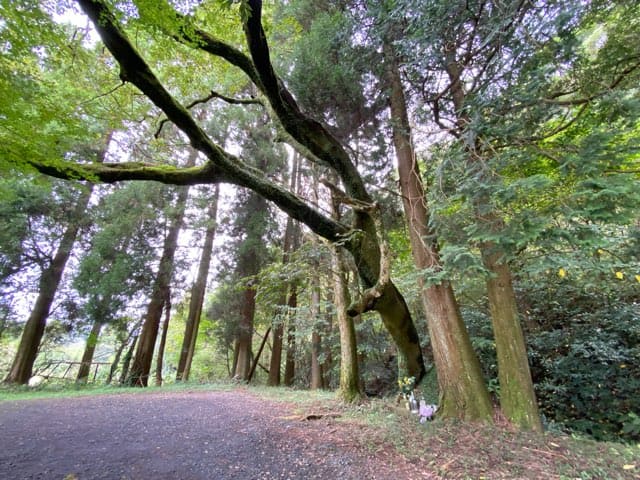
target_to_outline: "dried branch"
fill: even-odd
[[[241,105],[256,104],[264,106],[263,102],[260,100],[255,98],[245,99],[235,99],[221,94],[212,90],[207,96],[193,101],[186,105],[185,108],[189,110],[197,105],[206,103],[215,98],[220,99],[230,104]],[[165,118],[160,121],[158,128],[154,134],[154,138],[159,138],[163,127],[170,119]]]

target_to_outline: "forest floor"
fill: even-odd
[[[121,390],[114,394],[27,399],[10,394],[0,393],[0,479],[110,480],[183,479],[326,479],[337,480],[394,479],[640,479],[640,447],[591,441],[552,434],[541,435],[518,433],[506,425],[496,426],[434,422],[419,424],[416,417],[406,414],[391,401],[370,401],[357,406],[345,406],[327,394],[275,389],[189,387],[178,389]]]

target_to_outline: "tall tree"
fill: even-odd
[[[205,238],[200,259],[197,275],[191,290],[191,296],[189,304],[189,308],[176,375],[176,381],[188,380],[195,350],[200,321],[211,260],[213,244],[217,226],[217,215],[219,196],[219,189],[217,185],[209,201],[209,206],[206,216],[206,221]]]
[[[78,233],[91,196],[92,188],[88,187],[80,193],[69,223],[49,267],[42,274],[39,284],[39,292],[30,315],[24,327],[20,342],[9,373],[5,379],[5,383],[26,384],[31,376],[33,367],[44,332],[46,324],[54,298],[61,280],[64,269],[69,258]]]
[[[287,299],[291,294],[291,290],[296,287],[291,283],[287,282],[278,305],[279,312],[272,325],[272,343],[268,383],[271,386],[279,386],[281,381],[282,352],[283,346],[286,313],[288,313]],[[298,247],[300,232],[299,226],[294,221],[291,217],[287,217],[282,247],[283,253],[282,264],[285,265],[289,263],[290,256]],[[300,160],[300,155],[294,153],[291,164],[290,183],[290,190],[297,193],[300,173],[299,166]]]
[[[69,162],[45,162],[34,160],[30,164],[45,173],[66,178],[90,176],[104,182],[145,179],[181,184],[229,182],[249,188],[274,203],[294,218],[306,224],[316,233],[331,241],[343,241],[345,246],[354,256],[363,282],[368,289],[363,300],[352,312],[356,314],[371,310],[379,312],[387,329],[396,343],[406,371],[419,382],[426,374],[417,332],[406,303],[394,284],[385,276],[380,283],[380,248],[378,235],[369,210],[355,209],[351,226],[336,222],[300,198],[215,144],[184,106],[170,93],[129,40],[123,25],[104,1],[78,0],[78,4],[93,22],[103,42],[119,64],[121,77],[141,90],[187,137],[192,145],[204,154],[207,161],[202,165],[190,168],[170,168],[127,162],[96,167]],[[145,16],[151,7],[142,2],[137,5],[143,27],[153,19],[155,31],[161,30],[191,48],[219,57],[243,71],[268,103],[292,143],[305,149],[308,154],[337,172],[346,196],[362,204],[372,205],[372,199],[347,150],[323,125],[302,112],[273,67],[266,35],[262,27],[262,1],[249,0],[241,3],[242,20],[249,57],[227,42],[205,32],[195,17],[180,15],[166,2],[153,3],[153,15]]]
[[[178,187],[176,202],[173,206],[158,268],[152,289],[151,297],[148,304],[137,347],[127,381],[128,385],[147,386],[156,342],[163,310],[169,293],[170,283],[173,271],[175,253],[178,246],[178,236],[182,227],[189,191],[187,186]],[[191,154],[191,161],[195,160],[195,154]],[[167,304],[165,308],[171,308]]]
[[[86,382],[100,333],[104,325],[120,326],[124,317],[137,315],[141,298],[148,294],[152,276],[150,264],[156,260],[154,254],[154,242],[160,234],[156,216],[161,199],[160,186],[142,182],[115,189],[102,195],[92,213],[94,231],[87,251],[82,255],[73,284],[81,299],[80,316],[86,318],[92,325],[85,347],[77,378],[78,382]]]

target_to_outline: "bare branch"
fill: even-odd
[[[212,90],[208,95],[200,99],[196,99],[185,106],[185,108],[190,109],[197,105],[206,103],[212,99],[218,98],[230,104],[242,104],[240,105],[256,104],[264,106],[263,102],[261,100],[253,98],[247,99],[236,99],[223,95]],[[160,121],[158,128],[154,134],[154,138],[159,138],[163,127],[170,120],[167,118],[165,118]]]

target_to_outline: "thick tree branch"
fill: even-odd
[[[118,167],[111,165],[108,171],[101,170],[97,167],[86,165],[54,164],[33,166],[46,173],[63,178],[95,178],[114,181],[130,179],[143,179],[167,182],[167,170],[184,175],[183,179],[185,183],[190,174],[202,183],[228,182],[251,189],[277,205],[291,217],[304,223],[317,234],[331,241],[337,241],[350,230],[347,227],[323,215],[286,189],[268,180],[262,172],[245,164],[216,145],[197,124],[187,109],[176,101],[159,81],[120,28],[114,16],[104,2],[97,0],[76,0],[82,9],[93,22],[103,42],[120,65],[122,79],[130,82],[142,91],[149,99],[165,113],[170,120],[188,136],[193,147],[206,155],[209,163],[196,172],[207,172],[208,176],[198,177],[194,173],[180,169],[172,170],[166,167],[151,167],[138,164],[129,169],[126,164]]]
[[[304,146],[314,155],[335,169],[343,183],[349,196],[369,203],[371,199],[367,192],[361,177],[357,171],[348,154],[337,139],[321,124],[302,113],[294,98],[274,72],[271,62],[266,36],[261,23],[262,2],[258,0],[249,0],[248,4],[252,12],[245,21],[244,28],[253,63],[260,79],[258,86],[269,101],[272,108],[286,131],[298,142]]]
[[[54,162],[47,164],[36,162],[28,162],[41,173],[54,177],[64,179],[85,179],[96,182],[105,183],[112,183],[129,180],[143,180],[156,181],[167,184],[180,185],[210,184],[220,182],[222,178],[212,163],[208,163],[203,166],[189,167],[181,167],[152,165],[138,162],[90,164],[82,164]]]

